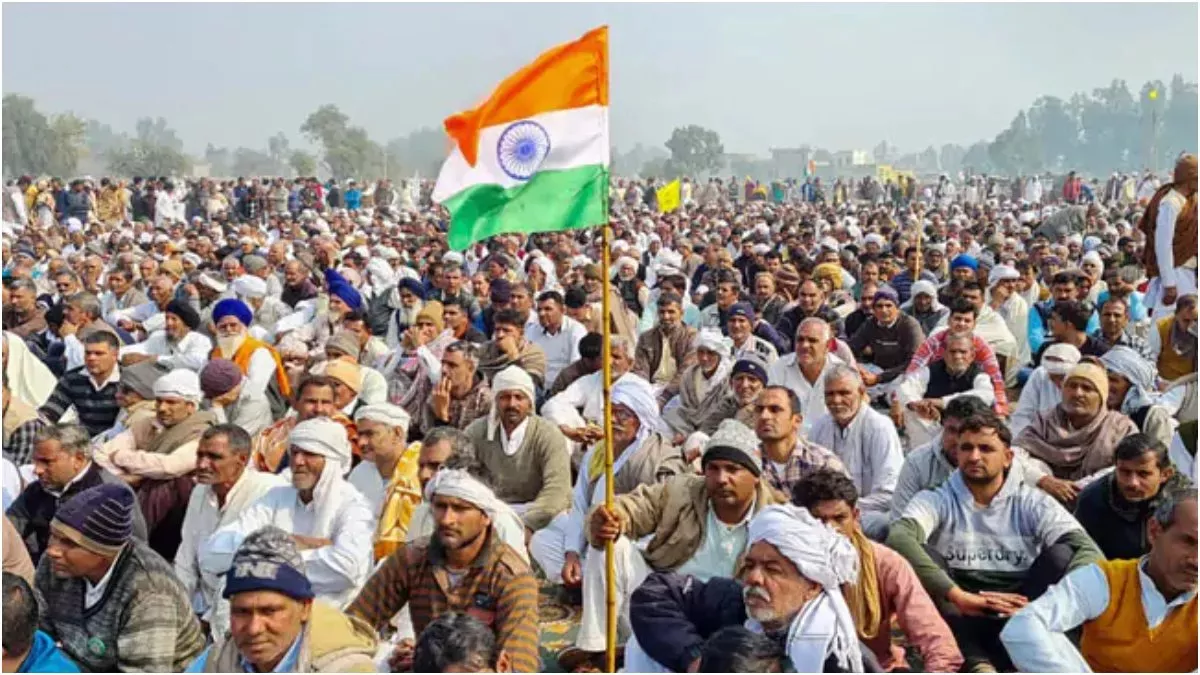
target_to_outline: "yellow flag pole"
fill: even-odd
[[[602,278],[602,373],[604,412],[605,486],[605,507],[610,513],[614,507],[612,404],[611,397],[612,378],[611,361],[611,327],[610,242],[611,232],[609,226],[605,224],[602,228],[601,274]],[[608,541],[605,546],[606,592],[606,672],[616,673],[617,622],[614,542]]]

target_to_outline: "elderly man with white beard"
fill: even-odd
[[[811,442],[828,449],[838,456],[862,497],[858,503],[862,513],[862,527],[867,536],[879,542],[885,537],[891,500],[903,462],[902,446],[896,428],[888,417],[872,409],[868,403],[865,386],[858,371],[848,366],[838,366],[824,376],[824,401],[828,412],[814,422],[809,438]]]
[[[853,584],[859,575],[859,558],[850,540],[817,520],[806,509],[789,504],[768,506],[751,520],[745,552],[734,578],[714,577],[706,582],[672,573],[652,573],[632,595],[630,617],[635,637],[627,644],[625,666],[631,672],[693,672],[697,666],[705,639],[723,627],[739,624],[779,642],[794,672],[864,672],[864,658],[878,669],[878,664],[857,639],[854,619],[841,591],[844,584]]]
[[[164,313],[165,323],[164,329],[152,332],[145,341],[120,348],[121,366],[131,366],[142,361],[151,361],[168,368],[185,368],[198,372],[208,359],[212,348],[212,342],[208,337],[198,331],[201,321],[199,313],[186,301],[175,299],[168,304]]]
[[[318,597],[340,608],[352,599],[369,574],[371,567],[371,543],[376,521],[367,502],[343,477],[351,459],[351,450],[345,427],[327,418],[314,418],[297,423],[288,437],[292,485],[274,487],[239,515],[235,521],[217,530],[201,548],[199,555],[201,569],[219,574],[228,569],[234,554],[245,537],[263,526],[274,525],[292,534],[305,561],[309,578]]]
[[[627,373],[612,388],[614,450],[614,494],[625,494],[644,484],[654,484],[686,470],[678,451],[671,443],[668,430],[660,421],[654,389],[644,378]],[[582,581],[584,555],[588,553],[584,528],[586,515],[604,499],[604,445],[599,443],[585,454],[574,488],[571,509],[554,517],[548,526],[533,535],[529,547],[532,555],[552,582],[560,581],[570,587],[578,587]],[[600,599],[593,599],[592,603],[599,607]],[[590,602],[586,596],[583,601],[585,606]]]
[[[906,436],[910,449],[929,443],[939,432],[941,413],[949,402],[962,395],[974,395],[990,405],[995,401],[991,378],[974,361],[974,343],[969,335],[955,335],[948,338],[943,357],[903,377],[895,392],[893,405],[902,409]]]
[[[271,346],[249,334],[249,328],[253,322],[253,310],[244,302],[234,298],[228,298],[217,303],[213,308],[212,316],[216,329],[216,346],[210,355],[212,359],[225,358],[234,362],[246,377],[242,392],[260,395],[265,395],[272,384],[272,377],[282,399],[291,398],[291,387],[278,352]]]
[[[572,458],[577,460],[591,443],[598,441],[604,435],[599,426],[603,418],[603,374],[602,369],[574,380],[562,391],[548,399],[542,406],[541,416],[556,424],[571,444]],[[614,385],[633,367],[633,350],[630,342],[619,336],[612,336],[610,346],[610,364],[612,381]]]

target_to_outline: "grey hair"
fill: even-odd
[[[620,348],[621,349],[631,356],[633,355],[632,341],[627,337],[616,335],[610,336],[610,349]]]
[[[1197,490],[1195,486],[1189,485],[1176,485],[1165,488],[1155,508],[1153,516],[1163,530],[1169,529],[1175,521],[1178,506],[1187,501],[1197,501]]]
[[[47,425],[36,432],[34,439],[35,445],[45,441],[57,441],[64,451],[77,455],[81,455],[89,459],[91,458],[91,448],[90,437],[85,428],[77,424],[63,423],[52,425]]]
[[[816,316],[803,319],[797,327],[796,331],[796,335],[799,335],[800,331],[807,325],[820,325],[823,329],[826,341],[832,336],[832,332],[828,322]]]
[[[444,426],[436,427],[425,434],[422,445],[433,445],[444,441],[449,443],[451,448],[450,457],[466,462],[472,462],[477,459],[474,444],[467,435],[455,427]]]
[[[32,280],[26,279],[18,279],[11,282],[10,287],[11,290],[27,290],[37,295],[37,289],[36,285]]]
[[[473,367],[477,367],[479,362],[480,348],[475,344],[464,340],[453,343],[446,348],[445,352],[458,352],[463,354],[464,358],[471,363]]]
[[[824,379],[824,383],[826,387],[836,381],[843,379],[850,379],[856,383],[860,388],[866,388],[860,373],[856,369],[844,364],[840,364],[831,369],[826,375]]]
[[[257,255],[248,255],[241,261],[244,268],[248,273],[255,273],[267,268],[268,264],[266,259]]]
[[[95,319],[101,316],[101,304],[98,298],[95,294],[89,292],[83,291],[70,296],[67,301],[67,304],[84,312]]]

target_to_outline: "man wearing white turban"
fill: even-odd
[[[746,548],[735,579],[720,577],[705,582],[671,573],[653,573],[632,596],[630,617],[635,638],[626,646],[626,668],[633,672],[686,672],[698,658],[706,634],[725,626],[739,624],[779,641],[795,672],[864,672],[864,648],[858,643],[855,621],[843,596],[842,585],[855,583],[859,573],[859,556],[849,539],[818,521],[806,509],[789,504],[769,506],[751,520]]]
[[[404,541],[414,509],[421,503],[421,492],[418,477],[418,459],[420,444],[407,445],[407,437],[411,418],[402,407],[387,403],[378,403],[360,407],[355,416],[358,438],[364,457],[346,479],[365,497],[378,521],[374,542],[374,558],[377,562],[392,551],[397,544]]]
[[[644,378],[628,373],[613,385],[612,392],[614,448],[614,494],[627,494],[639,486],[657,483],[686,470],[678,449],[671,444],[666,427],[662,425],[653,388]],[[547,527],[535,533],[530,542],[530,551],[550,580],[575,588],[582,582],[583,560],[588,548],[584,530],[585,518],[592,508],[603,501],[605,492],[604,445],[601,441],[585,454],[574,488],[571,509],[555,517]],[[588,598],[586,591],[583,599],[584,611],[604,612],[602,598]]]
[[[351,462],[351,449],[344,426],[327,418],[319,417],[297,423],[288,437],[292,484],[271,489],[230,524],[218,529],[198,550],[200,569],[220,574],[229,568],[234,554],[246,536],[264,526],[273,525],[292,534],[305,560],[308,577],[317,596],[339,607],[345,606],[365,581],[371,568],[371,544],[375,527],[375,518],[365,498],[343,478]]]
[[[570,456],[566,438],[555,423],[533,414],[536,397],[533,379],[526,371],[516,366],[509,366],[496,374],[492,382],[493,403],[487,416],[471,423],[464,431],[475,447],[477,455],[493,476],[493,483],[497,497],[509,504],[521,515],[530,531],[536,531],[546,526],[552,518],[568,508],[570,503]]]

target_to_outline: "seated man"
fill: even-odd
[[[374,543],[374,560],[378,562],[391,553],[405,538],[414,509],[422,500],[418,478],[418,466],[419,444],[407,445],[409,416],[402,408],[386,402],[362,407],[357,412],[355,418],[364,459],[351,472],[347,479],[366,499],[376,520]]]
[[[859,369],[867,386],[890,383],[903,374],[917,348],[923,343],[925,335],[917,319],[900,312],[898,297],[895,291],[889,287],[885,286],[875,292],[872,302],[872,317],[864,322],[850,338],[848,344],[860,362]]]
[[[579,359],[579,344],[588,331],[583,325],[563,313],[563,297],[558,291],[550,290],[541,293],[537,298],[537,320],[525,326],[524,333],[526,340],[540,348],[545,355],[546,363],[544,386],[548,386],[554,382],[562,370]]]
[[[798,398],[793,391],[778,385],[771,385],[762,389],[755,404],[754,429],[760,445],[765,477],[771,486],[786,496],[790,495],[794,484],[813,471],[824,468],[845,473],[845,465],[833,452],[806,439],[801,432],[803,417]]]
[[[630,373],[613,385],[611,394],[613,410],[613,455],[614,495],[630,493],[639,486],[659,483],[686,470],[679,453],[661,423],[654,393],[648,382]],[[584,527],[586,515],[597,505],[603,503],[605,494],[604,477],[605,448],[602,442],[592,447],[584,457],[575,485],[570,509],[554,517],[549,526],[534,533],[529,545],[531,553],[550,581],[577,588],[582,580],[583,558],[587,551]],[[584,606],[602,606],[602,600],[583,597]]]
[[[93,458],[98,464],[134,487],[148,528],[150,546],[167,560],[172,560],[179,545],[180,530],[194,482],[191,477],[196,465],[196,453],[201,434],[215,423],[215,417],[211,412],[198,409],[203,398],[198,375],[192,370],[178,369],[158,378],[153,387],[156,415],[156,424],[126,430],[93,451]]]
[[[248,305],[236,298],[227,298],[216,303],[213,308],[212,315],[216,333],[216,345],[209,358],[225,358],[233,361],[247,378],[243,391],[249,394],[276,396],[286,401],[291,395],[290,383],[278,352],[271,346],[249,335],[248,330],[254,316]]]
[[[951,304],[947,328],[935,330],[916,351],[906,370],[906,375],[932,363],[943,354],[948,338],[952,335],[970,335],[974,343],[974,360],[991,379],[995,395],[995,409],[999,415],[1008,415],[1008,403],[1003,374],[994,352],[985,339],[974,332],[977,309],[972,303],[960,298]]]
[[[940,433],[924,445],[911,449],[905,457],[892,498],[888,519],[893,521],[900,518],[909,501],[921,491],[934,489],[946,481],[958,466],[958,436],[966,419],[991,410],[991,406],[978,397],[968,394],[949,402],[942,412]],[[1024,450],[1014,446],[1014,462],[1012,470],[1021,472],[1023,482],[1033,488],[1048,484],[1046,478],[1052,478],[1047,467],[1039,461],[1031,459]]]
[[[1151,353],[1148,343],[1145,339],[1129,331],[1130,310],[1127,299],[1116,297],[1110,297],[1100,305],[1100,328],[1089,334],[1095,339],[1106,344],[1111,348],[1119,346],[1128,347],[1152,364],[1157,360]]]
[[[414,630],[418,636],[438,617],[451,612],[471,614],[481,619],[495,634],[500,647],[510,655],[515,672],[536,672],[539,668],[538,645],[538,585],[527,565],[510,545],[503,541],[492,524],[499,500],[483,482],[466,470],[442,468],[425,487],[437,526],[433,536],[400,546],[377,568],[345,613],[363,620],[377,630],[384,630],[396,613],[408,606]],[[389,661],[394,671],[412,667],[413,640],[403,640],[394,650]],[[451,589],[443,580],[458,579]],[[486,471],[477,465],[475,472]]]
[[[514,366],[526,372],[533,380],[537,388],[543,388],[546,383],[547,356],[542,348],[527,339],[525,333],[526,322],[518,310],[510,308],[496,312],[493,319],[495,325],[492,334],[493,340],[484,345],[479,360],[479,371],[490,382],[503,370]]]
[[[948,337],[943,357],[903,377],[895,391],[892,405],[893,421],[899,422],[897,412],[901,411],[906,436],[910,449],[926,444],[937,434],[943,412],[947,404],[959,396],[971,395],[991,405],[994,401],[994,391],[990,378],[974,360],[974,347],[972,339],[965,334]]]
[[[491,410],[492,393],[487,380],[479,371],[479,348],[471,343],[460,341],[446,347],[441,360],[441,377],[434,387],[428,402],[422,406],[420,429],[422,433],[428,433],[436,427],[447,426],[462,430],[477,419],[485,418]]]
[[[634,635],[626,649],[626,669],[630,672],[692,672],[698,666],[706,638],[723,628],[741,624],[778,642],[790,661],[789,670],[804,673],[833,672],[864,672],[864,656],[871,654],[857,641],[855,620],[843,596],[843,584],[853,584],[859,574],[859,558],[850,541],[812,516],[806,509],[788,504],[767,506],[750,521],[744,555],[739,560],[736,573],[705,579],[677,573],[654,572],[632,593],[630,619]]]
[[[200,549],[200,569],[221,573],[231,568],[233,557],[247,536],[264,526],[273,525],[291,534],[301,550],[313,588],[318,597],[340,608],[351,599],[367,578],[371,567],[371,543],[375,520],[366,500],[343,478],[352,453],[343,425],[326,418],[316,418],[297,423],[288,436],[292,484],[273,488],[239,514],[233,522],[217,530]]]
[[[413,654],[412,671],[419,673],[474,672],[512,672],[512,663],[510,655],[498,646],[496,636],[487,625],[469,614],[448,613],[440,616],[429,624],[417,640]]]
[[[88,489],[103,484],[124,485],[123,481],[102,468],[91,460],[92,449],[86,430],[80,426],[71,423],[45,426],[35,434],[32,461],[37,480],[29,483],[8,508],[7,515],[22,539],[35,566],[46,551],[51,532],[50,525],[58,509],[74,496]],[[140,508],[133,510],[133,535],[142,541],[146,540],[146,526]]]
[[[577,464],[587,447],[603,437],[603,373],[598,366],[596,370],[580,377],[547,400],[542,407],[541,415],[558,426],[571,445],[572,464]],[[633,366],[633,350],[631,345],[624,337],[612,336],[610,344],[610,373],[614,386]]]
[[[812,442],[830,450],[839,458],[862,496],[859,501],[863,514],[863,528],[873,539],[882,540],[885,536],[891,499],[903,461],[902,446],[896,428],[888,418],[869,406],[865,386],[857,370],[840,365],[825,376],[825,401],[828,412],[815,422],[809,437]]]
[[[949,314],[949,309],[941,304],[937,298],[937,289],[933,281],[923,279],[912,284],[910,298],[901,304],[901,311],[917,320],[921,327],[923,334],[930,335],[934,330]]]
[[[276,474],[287,466],[290,433],[298,423],[320,417],[328,418],[343,425],[349,439],[352,428],[356,438],[357,432],[353,422],[335,406],[335,389],[339,386],[329,377],[321,375],[311,375],[300,381],[291,404],[295,414],[289,414],[257,434],[253,439],[252,463],[258,470]],[[352,453],[355,438],[351,438]]]
[[[891,626],[898,623],[911,644],[919,651],[925,672],[958,672],[963,660],[953,635],[918,579],[910,564],[895,551],[868,539],[863,532],[856,503],[858,494],[853,482],[842,473],[823,469],[809,473],[792,487],[792,503],[807,509],[812,515],[851,541],[859,557],[860,573],[853,585],[842,589],[855,621],[858,639],[873,652],[885,671],[908,667],[903,647],[893,644]]]
[[[181,531],[181,542],[174,558],[175,572],[191,599],[192,606],[206,630],[215,630],[218,638],[229,622],[229,604],[221,596],[224,579],[221,575],[200,567],[199,550],[216,530],[234,521],[239,514],[272,488],[287,484],[283,478],[273,474],[257,472],[250,464],[251,440],[246,431],[234,425],[224,424],[207,428],[201,436],[196,452],[195,479],[197,484],[190,496]]]
[[[1156,384],[1157,378],[1156,371],[1151,362],[1143,358],[1132,348],[1121,346],[1112,348],[1100,358],[1101,365],[1105,368],[1109,383],[1108,408],[1117,411],[1129,417],[1139,429],[1164,447],[1169,447],[1171,438],[1177,424],[1171,407],[1160,398]]]
[[[1116,445],[1125,437],[1137,431],[1137,426],[1125,415],[1107,408],[1106,403],[1110,392],[1106,373],[1100,366],[1084,362],[1073,367],[1064,380],[1062,401],[1056,406],[1038,413],[1031,424],[1023,429],[1013,442],[1032,456],[1046,463],[1058,483],[1073,483],[1075,488],[1068,501],[1073,501],[1079,490],[1112,465]]]
[[[230,608],[229,629],[216,644],[205,649],[185,672],[262,672],[285,673],[337,672],[376,672],[373,657],[377,642],[374,630],[359,619],[343,614],[339,609],[316,597],[312,583],[307,576],[304,556],[291,535],[274,526],[266,526],[247,536],[232,559],[232,564],[224,578],[222,597],[228,601]]]
[[[695,363],[694,342],[697,330],[684,324],[682,320],[682,301],[679,295],[664,292],[658,299],[658,324],[638,337],[635,353],[633,371],[656,387],[660,403],[664,403],[677,394],[683,370]]]
[[[833,337],[829,323],[817,317],[810,317],[801,321],[795,336],[795,351],[779,359],[768,368],[769,384],[785,386],[796,394],[804,416],[801,434],[807,435],[816,419],[826,414],[824,391],[826,375],[846,363],[837,356],[831,353],[829,347]]]
[[[1070,570],[1098,560],[1103,556],[1075,519],[1049,495],[1024,485],[1012,466],[1011,434],[994,412],[965,419],[958,440],[958,468],[943,485],[920,493],[908,503],[901,518],[890,525],[887,544],[907,559],[954,632],[968,668],[1004,668],[1010,665],[997,637],[1007,617],[1038,596]]]
[[[985,294],[983,286],[975,281],[966,281],[961,287],[957,298],[965,300],[975,307],[977,313],[973,333],[982,338],[994,352],[1001,371],[1005,375],[1006,381],[1015,384],[1018,370],[1015,363],[1018,350],[1017,340],[1012,334],[1004,317],[985,302]],[[946,323],[942,323],[938,328],[944,327]],[[945,317],[947,324],[950,317]]]
[[[649,574],[655,571],[676,571],[705,580],[713,577],[732,576],[737,558],[746,547],[747,526],[754,514],[778,500],[763,478],[756,437],[747,427],[733,420],[726,420],[707,443],[702,460],[704,475],[684,474],[653,485],[644,485],[615,499],[613,511],[600,504],[589,514],[587,534],[592,547],[603,550],[606,541],[614,542],[618,614],[624,622],[628,614],[627,599]],[[560,655],[560,664],[569,669],[586,661],[597,662],[605,647],[605,556],[596,550],[586,555],[583,573],[584,593],[595,602],[584,608],[576,646]],[[645,548],[633,542],[651,536]]]
[[[117,364],[119,341],[111,332],[96,331],[84,338],[84,349],[86,354],[83,367],[67,371],[57,384],[47,400],[38,410],[39,415],[49,423],[57,423],[69,409],[75,408],[79,420],[90,436],[98,435],[112,427],[120,411],[116,396],[120,380],[120,368]]]
[[[734,358],[740,358],[743,354],[754,353],[770,364],[778,358],[778,349],[773,341],[780,339],[778,333],[764,320],[757,318],[752,304],[748,302],[738,302],[729,307],[726,328],[727,335],[731,339]],[[760,337],[758,332],[770,331],[771,340]]]
[[[599,333],[588,333],[579,341],[579,358],[561,371],[545,394],[549,400],[566,389],[572,384],[582,378],[601,370],[603,363],[603,336]],[[619,335],[612,338],[619,339]]]
[[[1114,453],[1115,469],[1087,486],[1080,494],[1074,514],[1108,559],[1133,559],[1143,555],[1150,549],[1147,535],[1148,523],[1166,491],[1175,485],[1189,482],[1177,475],[1169,459],[1167,449],[1146,434],[1136,433],[1121,440]]]
[[[753,428],[757,417],[755,405],[761,393],[768,382],[767,363],[757,355],[749,354],[736,359],[731,370],[730,384],[737,407],[733,417],[747,426]]]
[[[494,398],[489,416],[475,421],[464,431],[475,447],[477,456],[493,477],[496,496],[513,507],[522,517],[531,532],[541,529],[570,505],[570,459],[566,439],[556,425],[533,413],[536,397],[533,378],[519,367],[511,366],[496,373],[492,386]]]
[[[1197,372],[1197,294],[1188,294],[1180,297],[1176,303],[1175,312],[1162,318],[1156,318],[1148,336],[1149,351],[1162,379],[1169,382]]]
[[[1196,538],[1197,519],[1197,496],[1195,488],[1175,488],[1166,493],[1148,523],[1149,553],[1136,559],[1099,561],[1075,570],[1012,616],[1000,637],[1014,665],[1024,672],[1187,672],[1195,669],[1197,658]],[[1066,634],[1082,626],[1082,638],[1078,643]]]
[[[180,672],[202,650],[205,640],[185,589],[175,577],[170,563],[133,536],[133,515],[138,509],[135,497],[127,486],[104,484],[80,492],[57,511],[50,525],[51,535],[45,561],[39,565],[34,582],[46,609],[40,626],[81,669],[92,672]]]
[[[197,330],[200,326],[200,314],[186,301],[175,299],[168,304],[164,313],[165,325],[163,329],[152,332],[146,340],[120,349],[120,357],[122,366],[131,366],[141,361],[150,360],[171,369],[185,368],[198,372],[208,360],[212,349],[212,344],[209,338]]]
[[[1040,412],[1058,405],[1062,399],[1062,384],[1068,372],[1081,361],[1081,356],[1077,348],[1072,345],[1060,343],[1049,347],[1044,353],[1041,365],[1033,369],[1022,390],[1016,407],[1009,421],[1009,427],[1015,437],[1032,422],[1035,416]]]
[[[273,424],[270,402],[262,395],[243,393],[246,377],[232,361],[225,359],[213,359],[208,361],[200,371],[200,384],[202,392],[210,404],[210,409],[218,423],[228,423],[239,427],[252,436]]]
[[[729,379],[731,365],[731,342],[716,329],[706,328],[699,331],[695,343],[696,363],[684,369],[679,382],[679,394],[663,408],[663,420],[670,428],[678,442],[697,430],[712,433],[723,419],[727,418],[736,410]]]
[[[79,669],[55,644],[53,638],[38,628],[41,614],[34,591],[28,580],[8,571],[4,571],[2,597],[4,620],[2,670],[6,673],[78,673]]]
[[[1056,302],[1049,312],[1049,334],[1051,339],[1045,341],[1033,357],[1033,364],[1038,366],[1046,349],[1055,344],[1069,344],[1076,347],[1083,356],[1099,357],[1108,350],[1109,345],[1087,333],[1087,325],[1092,312],[1090,304],[1079,301],[1072,300]]]
[[[786,667],[786,655],[778,642],[761,633],[754,632],[740,625],[730,625],[715,631],[703,644],[695,673],[774,673],[783,672]]]

